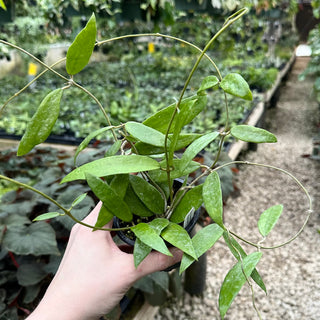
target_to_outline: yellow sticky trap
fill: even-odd
[[[28,75],[35,76],[37,73],[37,65],[33,63],[29,63],[28,68]]]
[[[149,42],[148,45],[148,53],[152,54],[153,53],[155,52],[155,47],[153,42]]]

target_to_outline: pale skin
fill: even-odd
[[[72,229],[66,250],[60,266],[45,295],[36,309],[27,319],[32,320],[87,320],[96,319],[112,310],[116,306],[127,291],[137,280],[148,274],[165,269],[181,260],[182,252],[176,249],[172,249],[172,257],[157,252],[153,252],[135,269],[132,254],[123,252],[114,242],[110,233],[106,231],[93,231],[89,228],[77,224]],[[83,221],[94,226],[101,206],[100,202],[95,208]],[[110,223],[105,227],[111,227]]]

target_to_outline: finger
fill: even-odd
[[[96,222],[98,218],[100,210],[102,206],[102,202],[100,200],[99,202],[95,207],[82,221],[83,222],[90,225],[95,225]]]
[[[172,253],[172,257],[165,255],[155,251],[151,252],[145,259],[138,267],[137,270],[139,274],[139,276],[144,276],[151,273],[164,270],[181,261],[183,255],[182,251],[176,248],[171,248],[170,251]]]

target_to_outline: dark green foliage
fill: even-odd
[[[73,224],[71,218],[59,217],[54,220],[30,223],[34,218],[42,213],[59,210],[56,206],[52,205],[44,198],[32,192],[18,188],[14,185],[5,182],[0,185],[0,194],[10,189],[12,190],[3,195],[0,201],[0,228],[2,235],[2,249],[0,257],[1,266],[0,270],[2,282],[1,284],[4,295],[0,301],[9,306],[13,299],[17,298],[17,306],[23,306],[28,309],[33,309],[32,303],[39,296],[41,288],[45,288],[57,268],[67,242],[69,231]],[[60,185],[61,177],[73,166],[73,158],[65,152],[49,148],[36,148],[24,158],[16,157],[16,150],[9,150],[1,151],[0,158],[0,172],[10,177],[27,183],[44,191],[49,195],[56,198],[61,203],[70,207],[74,199],[88,190],[87,185]],[[88,197],[75,206],[73,213],[77,218],[82,219],[93,208],[96,198]],[[14,320],[18,310],[14,307],[10,309],[3,309],[0,313],[2,318],[11,311],[9,318]],[[85,162],[94,158],[87,154],[79,157],[80,162]]]

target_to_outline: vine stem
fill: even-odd
[[[68,209],[64,207],[59,203],[55,200],[46,194],[39,190],[28,185],[13,179],[7,177],[0,174],[0,179],[2,179],[10,182],[21,187],[29,190],[38,194],[57,206],[58,208],[64,212],[64,214],[68,216],[77,223],[86,227],[90,228],[94,230],[113,231],[127,230],[131,228],[130,227],[118,228],[105,228],[97,227],[87,224],[80,220],[79,220],[71,214],[70,209]]]
[[[262,318],[259,310],[256,305],[256,302],[254,289],[249,277],[246,275],[243,264],[243,260],[242,256],[240,252],[233,244],[231,240],[230,231],[228,230],[226,230],[227,235],[229,239],[229,242],[230,244],[237,253],[240,261],[241,265],[242,272],[251,291],[252,304],[255,311],[256,311],[257,315],[259,318],[259,320],[262,320]]]
[[[43,75],[48,71],[49,71],[49,68],[51,69],[62,62],[65,61],[66,58],[62,58],[50,66],[51,67],[47,68],[40,73],[32,80],[25,86],[20,90],[17,92],[6,101],[5,102],[2,106],[0,110],[0,115],[1,115],[4,109],[8,104],[12,100],[15,98],[24,91],[32,84],[36,81]]]
[[[202,59],[211,45],[230,25],[236,21],[243,15],[248,12],[248,8],[243,8],[228,18],[223,26],[209,41],[201,52],[193,67],[190,72],[182,90],[180,96],[170,120],[168,126],[165,136],[165,152],[167,167],[167,175],[170,193],[171,198],[172,200],[173,192],[172,187],[170,183],[170,179],[171,165],[172,159],[169,158],[168,149],[168,139],[169,133],[175,117],[178,111],[184,95],[187,88],[192,78]],[[219,71],[218,72],[220,80],[223,80]]]
[[[239,239],[244,242],[259,249],[269,250],[279,248],[284,246],[294,241],[303,231],[305,227],[308,222],[310,217],[313,212],[311,196],[303,185],[294,175],[289,172],[285,170],[271,165],[252,162],[244,161],[232,161],[222,165],[212,170],[217,171],[222,168],[234,164],[238,164],[251,165],[276,170],[290,177],[302,190],[305,194],[308,200],[309,208],[307,211],[307,215],[301,227],[296,234],[286,241],[277,245],[271,246],[261,246],[261,241],[258,243],[254,243],[240,236],[234,232],[230,230],[228,230],[231,234]]]
[[[70,79],[69,82],[70,83],[74,86],[80,89],[92,98],[96,103],[103,114],[108,124],[108,126],[113,126],[108,115],[104,109],[102,105],[98,99],[88,90],[80,85],[72,79]],[[113,129],[111,129],[112,134],[115,141],[117,141],[118,140],[116,135]]]
[[[92,98],[96,103],[102,112],[109,126],[112,126],[110,119],[99,100],[89,91],[73,80],[73,78],[68,78],[64,76],[60,73],[53,69],[53,67],[62,62],[66,60],[66,58],[61,59],[55,63],[51,66],[49,66],[45,63],[33,55],[29,52],[22,48],[6,41],[0,39],[0,43],[2,43],[15,49],[20,51],[25,54],[29,56],[37,62],[46,69],[40,73],[37,77],[30,82],[22,89],[7,100],[0,110],[0,115],[4,108],[10,101],[16,97],[21,93],[29,86],[40,77],[48,70],[52,72],[59,77],[64,80],[68,83],[78,88],[84,92]],[[113,130],[111,130],[115,141],[118,140]]]
[[[69,79],[61,74],[55,70],[53,69],[42,61],[27,51],[20,47],[6,41],[0,39],[0,43],[2,43],[15,49],[20,51],[29,56],[36,61],[41,65],[55,74],[61,78],[68,82],[69,80]]]
[[[192,43],[189,42],[180,38],[169,35],[158,33],[141,33],[139,34],[132,34],[116,37],[113,38],[100,41],[97,41],[96,45],[99,46],[113,41],[122,40],[127,38],[148,37],[155,37],[166,38],[180,42],[185,44],[195,49],[200,52],[202,52],[202,49]],[[218,74],[220,79],[222,79],[221,73],[220,72],[217,66],[213,60],[206,53],[205,56],[210,62],[213,66]]]
[[[171,164],[169,163],[168,148],[168,137],[170,129],[172,125],[173,120],[181,102],[186,89],[190,81],[192,76],[201,60],[204,56],[208,59],[213,66],[219,77],[222,81],[222,76],[219,69],[215,63],[206,53],[206,52],[197,46],[187,41],[180,38],[169,35],[158,33],[141,33],[139,34],[133,34],[116,37],[110,39],[99,41],[95,44],[98,46],[117,40],[121,40],[129,38],[146,37],[159,37],[166,38],[180,42],[185,44],[195,49],[201,53],[200,57],[198,59],[198,63],[192,70],[185,84],[184,85],[184,89],[180,96],[179,100],[176,105],[176,107],[171,118],[169,122],[168,129],[165,136],[165,155],[167,164],[167,168],[166,170],[169,183],[168,182],[169,187],[169,191],[171,202],[173,204],[173,191],[172,186],[170,182],[170,178]],[[208,47],[209,48],[210,44]]]

